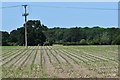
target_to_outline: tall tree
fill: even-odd
[[[2,37],[2,46],[8,46],[8,40],[9,36],[10,36],[8,32],[1,32],[0,30],[0,33],[2,33],[2,36],[0,36],[1,39]],[[1,35],[1,34],[0,34],[0,35]]]

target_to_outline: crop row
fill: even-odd
[[[50,46],[29,46],[27,49],[23,47],[18,48],[14,49],[15,48],[9,48],[6,52],[7,48],[3,49],[2,58],[1,58],[3,70],[4,75],[2,76],[5,77],[11,77],[10,74],[14,74],[12,76],[16,77],[24,75],[24,76],[26,75],[28,77],[33,76],[39,76],[36,74],[42,73],[41,74],[41,76],[55,76],[62,77],[62,75],[66,77],[74,77],[74,76],[78,77],[83,76],[80,70],[87,70],[83,72],[86,74],[84,75],[88,75],[89,72],[97,73],[99,75],[103,77],[116,77],[117,75],[117,70],[118,72],[117,65],[118,67],[117,61],[113,59],[109,56],[105,56],[95,53],[92,54],[90,51],[87,51],[79,47],[80,48],[79,50],[77,46],[75,47],[57,46],[58,47]],[[91,75],[90,73],[88,77],[92,76]],[[88,71],[88,73],[85,72]],[[25,70],[28,69],[27,71]],[[21,71],[21,75],[20,73]],[[40,72],[41,71],[43,72]]]

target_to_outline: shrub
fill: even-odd
[[[87,45],[88,44],[86,40],[85,39],[81,39],[80,42],[81,45]]]

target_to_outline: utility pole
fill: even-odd
[[[27,16],[30,14],[28,14],[26,9],[28,5],[22,5],[24,8],[25,12],[22,16],[26,17],[25,18],[25,26],[24,24],[25,30],[25,46],[27,49],[27,23],[26,25],[27,21]]]

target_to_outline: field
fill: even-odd
[[[102,45],[100,46],[96,45],[94,45],[89,46],[28,46],[27,50],[25,47],[21,46],[3,46],[2,49],[2,54],[0,54],[2,57],[0,58],[0,62],[2,62],[0,65],[2,65],[2,78],[114,78],[118,77],[118,45]]]

